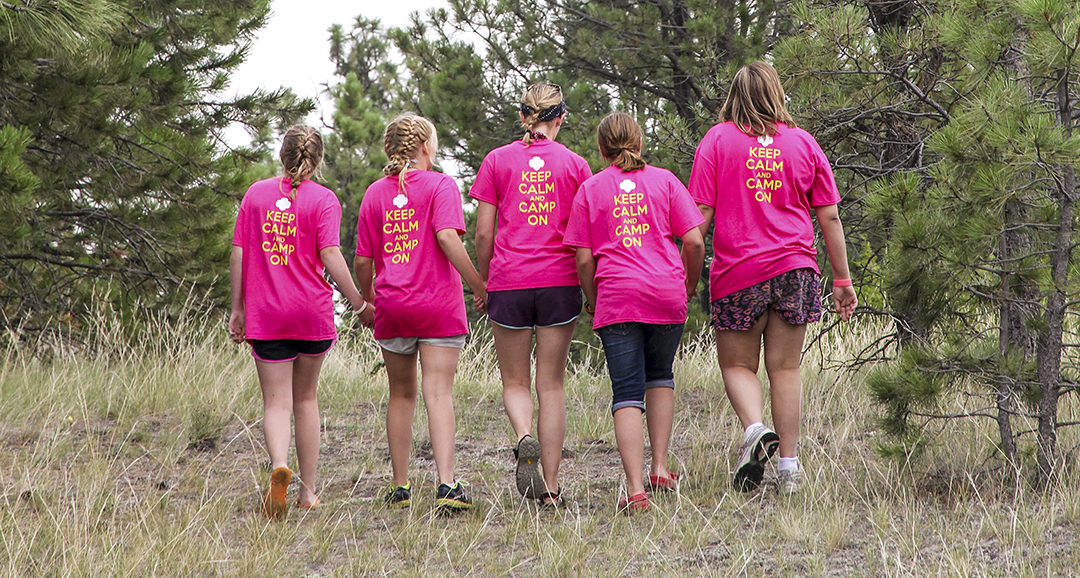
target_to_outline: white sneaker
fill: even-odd
[[[801,464],[798,468],[790,470],[782,470],[778,471],[777,482],[777,488],[780,494],[791,495],[798,492],[802,487],[804,479],[804,473]]]
[[[746,492],[752,491],[759,487],[763,478],[765,464],[777,450],[779,446],[779,436],[772,430],[761,424],[752,429],[750,435],[743,443],[733,482],[734,488],[739,491]]]

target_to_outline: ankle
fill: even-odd
[[[750,439],[753,433],[756,429],[760,427],[764,427],[764,425],[760,420],[751,424],[745,428],[744,435],[744,442]]]
[[[777,472],[788,471],[796,471],[801,469],[798,457],[779,457],[777,468]]]

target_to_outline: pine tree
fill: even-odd
[[[1058,396],[1075,389],[1076,375],[1062,365],[1066,323],[1080,284],[1069,261],[1077,235],[1074,229],[1075,171],[1080,144],[1072,132],[1077,79],[1075,50],[1080,42],[1080,14],[1071,2],[1055,0],[954,0],[913,11],[916,4],[900,0],[866,3],[832,3],[795,8],[800,33],[776,50],[780,67],[799,72],[798,107],[819,125],[818,137],[832,153],[845,182],[863,196],[856,207],[865,221],[866,270],[881,280],[884,302],[914,329],[895,362],[874,371],[868,380],[874,396],[885,411],[883,426],[899,443],[891,448],[907,453],[927,442],[919,425],[953,417],[989,417],[997,422],[1005,461],[1021,466],[1014,419],[1037,419],[1036,459],[1041,482],[1051,480],[1058,463],[1055,446]],[[942,399],[959,393],[987,402],[986,406],[954,413],[942,410]]]
[[[272,121],[292,122],[312,107],[283,90],[222,99],[230,73],[242,60],[253,34],[263,23],[269,7],[265,0],[218,3],[195,0],[48,2],[11,1],[0,4],[0,183],[6,217],[0,225],[0,300],[5,326],[36,330],[63,321],[77,323],[94,303],[105,299],[126,315],[147,308],[180,307],[189,292],[225,294],[231,227],[237,201],[249,183],[248,169],[267,152],[258,148],[229,150],[221,137],[231,122],[245,123],[253,134],[268,135]]]

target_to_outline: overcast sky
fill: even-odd
[[[334,82],[334,68],[329,58],[329,28],[336,23],[348,30],[357,15],[362,14],[369,18],[378,18],[384,25],[401,26],[407,24],[409,14],[413,12],[426,13],[430,8],[447,6],[446,0],[414,0],[408,1],[380,0],[348,1],[326,0],[272,0],[271,15],[265,27],[259,31],[247,59],[233,74],[231,88],[232,93],[246,93],[258,88],[275,89],[281,86],[290,86],[298,96],[316,100],[316,109],[307,123],[321,127],[320,117],[329,120],[334,102],[324,93],[326,84]],[[229,133],[228,139],[238,145],[250,140],[241,128]]]

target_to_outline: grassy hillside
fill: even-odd
[[[268,475],[261,431],[261,400],[249,351],[227,342],[222,319],[191,319],[177,327],[159,324],[129,341],[108,317],[99,320],[91,345],[7,349],[0,370],[0,576],[790,576],[1063,576],[1080,574],[1080,499],[1075,469],[1065,473],[1057,490],[1037,494],[995,459],[992,423],[954,422],[941,428],[936,446],[919,462],[902,466],[875,455],[874,409],[856,375],[829,368],[880,333],[871,323],[857,323],[816,343],[804,362],[806,413],[800,455],[809,478],[802,493],[786,499],[769,490],[745,495],[730,490],[730,477],[741,431],[725,397],[709,336],[683,347],[676,362],[677,401],[672,464],[686,475],[680,493],[656,495],[654,512],[629,518],[614,512],[623,481],[609,413],[610,389],[597,353],[571,369],[567,382],[568,430],[562,479],[568,505],[556,514],[521,501],[512,487],[512,434],[502,408],[493,348],[489,340],[471,342],[463,353],[455,394],[458,425],[458,470],[479,506],[450,519],[433,513],[434,473],[422,404],[417,411],[412,478],[417,498],[409,511],[387,511],[380,500],[390,475],[384,428],[386,378],[370,333],[343,340],[330,352],[320,387],[324,429],[319,488],[324,505],[311,513],[293,510],[284,522],[268,523],[257,510]],[[1066,428],[1059,446],[1074,457],[1080,436]],[[1071,397],[1060,420],[1076,422],[1079,411]],[[978,408],[982,399],[956,399],[957,410]]]

